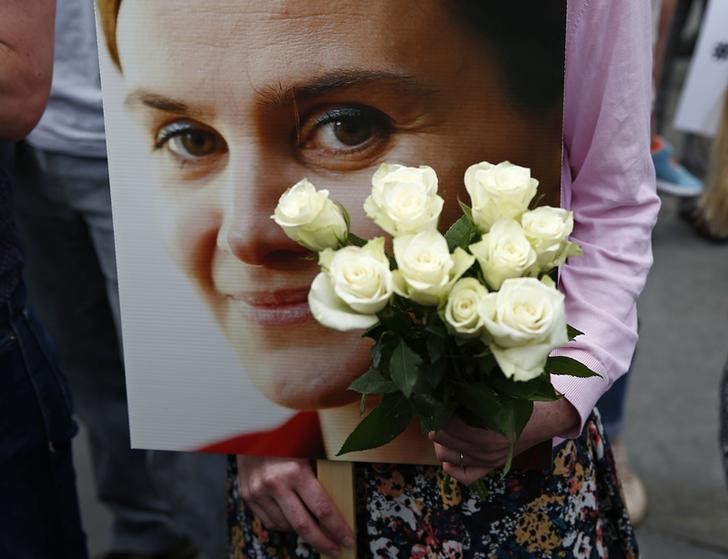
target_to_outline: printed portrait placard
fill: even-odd
[[[271,218],[283,191],[305,177],[349,209],[352,229],[365,238],[383,234],[362,210],[375,170],[384,162],[433,167],[445,205],[439,227],[445,229],[460,211],[457,200],[468,201],[463,181],[466,168],[480,161],[509,161],[529,168],[539,181],[540,203],[559,206],[566,1],[552,2],[542,16],[525,18],[514,2],[379,0],[372,2],[317,0],[241,2],[229,0],[98,0],[99,39],[132,441],[133,447],[331,459],[361,418],[359,396],[347,387],[370,366],[369,344],[360,331],[338,332],[319,325],[310,314],[307,301],[309,286],[320,269],[314,257],[288,238]],[[342,459],[410,463],[434,463],[432,445],[414,422],[399,438],[378,450],[344,455]]]

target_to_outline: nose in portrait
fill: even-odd
[[[308,253],[305,249],[287,237],[283,231],[271,218],[279,198],[287,188],[299,180],[302,170],[286,162],[283,157],[252,145],[240,150],[236,157],[231,150],[228,180],[221,194],[224,218],[218,236],[218,247],[228,252],[242,263],[252,266],[261,266],[279,270],[294,269],[300,266],[301,258]]]

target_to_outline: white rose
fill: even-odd
[[[392,236],[396,236],[416,233],[426,229],[436,229],[438,221],[443,205],[443,199],[437,195],[437,177],[434,170],[428,166],[413,167],[384,163],[378,169],[372,177],[372,194],[365,200],[364,208],[367,215],[381,228]]]
[[[474,262],[474,257],[458,247],[451,256],[445,237],[435,230],[427,230],[414,235],[396,237],[393,242],[394,254],[398,267],[393,273],[394,289],[400,295],[423,305],[437,305],[444,300],[454,284]]]
[[[559,208],[544,206],[522,214],[521,224],[526,235],[537,254],[539,266],[542,272],[563,264],[568,256],[579,254],[578,246],[568,241],[568,236],[572,233],[574,224],[572,212]]]
[[[483,326],[483,315],[482,308],[483,300],[489,291],[477,279],[469,277],[458,280],[454,285],[448,296],[447,304],[444,311],[444,320],[455,332],[468,336],[475,336],[480,333]]]
[[[534,278],[507,279],[498,292],[488,294],[484,299],[483,307],[485,328],[490,348],[498,364],[505,376],[518,381],[528,381],[542,374],[548,356],[552,350],[567,343],[568,339],[563,294],[553,287],[553,282],[542,282]]]
[[[518,219],[528,208],[537,191],[538,181],[531,177],[530,169],[505,162],[494,165],[486,162],[482,162],[469,167],[465,174],[465,185],[471,199],[473,220],[481,232],[488,232],[491,226],[500,218],[509,218]]]
[[[309,249],[313,251],[320,251],[329,248],[336,248],[345,243],[348,236],[348,227],[347,220],[341,207],[329,199],[329,190],[317,190],[307,179],[303,179],[283,193],[279,200],[274,213],[271,217],[284,231],[288,237]]]
[[[309,291],[308,302],[313,315],[322,325],[341,331],[369,328],[377,323],[376,313],[382,310],[387,304],[393,292],[392,276],[384,249],[384,237],[379,237],[370,241],[363,247],[348,246],[336,251],[327,249],[320,253],[319,260],[323,270],[314,280]]]
[[[537,259],[537,255],[519,224],[511,219],[500,219],[493,224],[489,233],[485,234],[480,241],[469,246],[471,253],[476,257],[485,279],[490,287],[495,290],[499,289],[504,280],[533,274]]]

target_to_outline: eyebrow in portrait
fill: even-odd
[[[304,101],[338,91],[357,87],[378,86],[388,89],[398,94],[423,97],[428,97],[433,95],[438,91],[417,81],[410,75],[390,72],[355,69],[344,69],[323,74],[302,82],[288,84],[280,83],[275,86],[256,88],[256,92],[263,104],[272,106],[285,105],[300,101]]]
[[[399,98],[428,98],[436,94],[437,90],[419,82],[410,75],[391,72],[354,69],[346,69],[329,72],[304,81],[287,84],[281,82],[275,85],[255,88],[257,99],[262,106],[273,108],[292,105],[339,91],[357,88],[368,88],[375,87],[381,92],[395,95]],[[211,117],[210,110],[192,106],[180,100],[165,96],[143,88],[132,90],[127,96],[125,102],[126,106],[133,109],[140,107],[150,108],[157,111],[200,120]]]
[[[181,101],[152,92],[145,89],[136,89],[128,94],[125,100],[126,106],[130,108],[147,107],[159,111],[187,117],[195,119],[199,119],[208,116],[205,111],[191,107],[187,104]]]

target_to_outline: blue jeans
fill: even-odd
[[[623,429],[625,410],[629,379],[633,370],[637,352],[636,348],[631,359],[629,370],[615,381],[608,391],[601,396],[596,405],[600,413],[603,427],[606,434],[612,442],[620,437]]]
[[[620,436],[622,430],[624,418],[624,412],[628,383],[629,372],[616,380],[607,392],[601,397],[597,403],[597,408],[600,412],[604,429],[608,437],[612,441]]]
[[[165,552],[179,545],[188,538],[211,558],[225,557],[225,457],[216,455],[173,453],[131,449],[123,363],[119,341],[120,325],[118,292],[107,162],[104,158],[75,157],[35,149],[21,144],[17,154],[16,220],[26,259],[25,275],[28,286],[30,304],[38,313],[58,347],[59,363],[68,377],[79,418],[87,428],[98,497],[113,515],[111,551],[153,554]]]
[[[50,343],[43,330],[25,306],[25,288],[21,285],[10,300],[0,308],[0,558],[25,559],[83,559],[87,557],[86,538],[82,529],[71,452],[71,440],[78,430],[72,418],[72,405],[65,379],[53,360]]]

